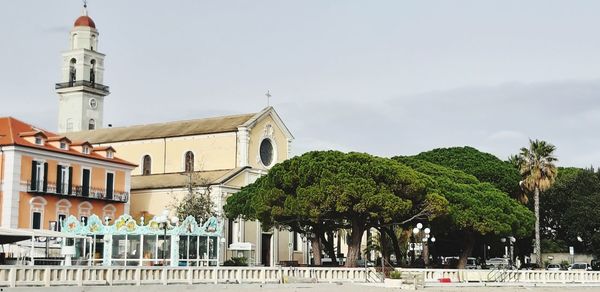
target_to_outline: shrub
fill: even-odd
[[[225,261],[223,265],[226,266],[248,266],[247,259],[244,257],[233,257],[229,260]]]
[[[393,279],[401,279],[401,272],[399,271],[392,271],[390,274],[390,278]]]

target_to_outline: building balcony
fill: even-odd
[[[84,86],[90,88],[96,89],[106,93],[109,93],[109,86],[103,85],[98,83],[82,80],[78,81],[68,82],[61,83],[57,83],[54,88],[58,90],[60,89],[64,89],[73,87]]]
[[[128,202],[129,197],[129,193],[123,191],[109,190],[101,188],[96,188],[92,187],[88,188],[78,185],[72,185],[69,193],[69,185],[67,184],[62,185],[62,187],[53,182],[45,182],[40,181],[32,184],[32,181],[27,181],[27,192],[29,193],[41,195],[54,195],[62,197],[72,197],[86,199],[90,199],[123,203]]]

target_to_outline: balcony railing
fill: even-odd
[[[109,86],[103,85],[98,83],[82,80],[79,81],[68,82],[62,83],[58,83],[55,85],[55,89],[61,89],[80,86],[84,86],[100,90],[105,92],[109,92]]]
[[[94,199],[118,202],[127,202],[129,198],[129,193],[127,192],[114,190],[112,191],[102,188],[96,188],[92,187],[88,188],[78,185],[72,185],[69,193],[69,184],[64,184],[60,187],[54,182],[47,181],[49,182],[45,183],[42,181],[38,181],[32,184],[32,181],[27,181],[27,192],[31,193],[46,194],[68,197],[73,197]],[[61,189],[61,192],[57,192],[59,188]]]

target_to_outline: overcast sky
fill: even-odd
[[[266,104],[265,92],[269,88],[273,95],[271,102],[295,136],[293,153],[298,154],[315,149],[330,149],[362,151],[385,156],[414,154],[439,147],[470,145],[504,158],[528,143],[528,138],[545,139],[557,146],[561,166],[600,166],[600,8],[600,1],[503,0],[499,1],[374,1],[334,0],[157,1],[89,0],[89,12],[100,33],[98,50],[106,54],[104,83],[112,88],[105,105],[105,123],[119,126],[260,111]],[[68,33],[81,11],[81,2],[74,0],[13,0],[0,3],[0,116],[10,115],[51,130],[57,130],[58,99],[53,86],[60,79],[61,52],[68,49]]]

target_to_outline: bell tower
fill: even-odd
[[[70,49],[62,54],[62,82],[55,84],[56,91],[59,96],[58,132],[62,133],[67,132],[90,130],[102,128],[103,122],[103,111],[104,97],[109,94],[109,87],[103,84],[104,62],[105,55],[98,51],[98,31],[94,22],[88,15],[86,3],[84,5],[82,15],[76,19],[74,26],[70,33]]]

